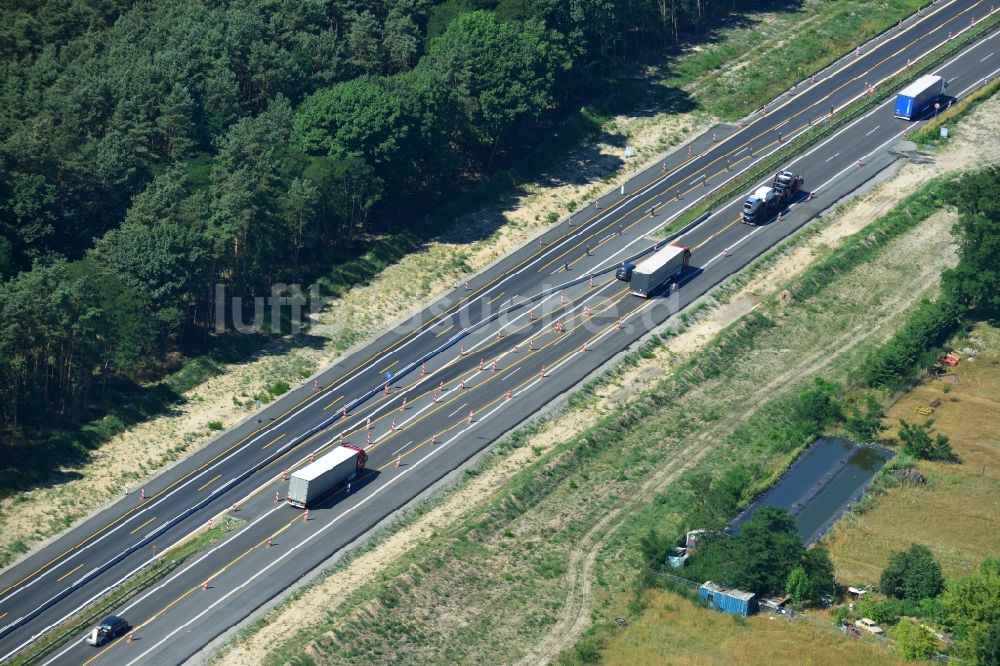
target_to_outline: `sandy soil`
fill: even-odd
[[[565,218],[569,203],[590,201],[601,192],[612,190],[637,172],[657,162],[668,149],[712,126],[712,119],[696,112],[674,116],[647,109],[641,117],[616,117],[597,140],[580,146],[556,169],[493,205],[463,217],[436,241],[387,268],[369,284],[351,290],[321,313],[308,333],[323,340],[322,346],[304,345],[299,338],[291,337],[275,341],[253,357],[229,366],[185,395],[186,401],[171,413],[137,425],[103,445],[86,465],[62,470],[71,480],[55,485],[40,487],[0,502],[0,559],[14,542],[33,548],[119,497],[127,487],[134,491],[171,464],[208,443],[215,435],[208,424],[216,420],[228,429],[254,411],[254,397],[279,379],[294,385],[334,362],[346,349],[364,341],[371,331],[379,332],[429,304],[463,278],[462,261],[472,274],[529,240],[550,224],[550,214]],[[622,164],[622,142],[633,147],[636,155]]]
[[[824,246],[832,246],[846,236],[857,232],[924,182],[944,171],[965,169],[999,159],[988,140],[1000,129],[1000,100],[995,99],[981,106],[946,150],[936,156],[937,165],[905,165],[898,174],[858,200],[823,218],[821,232],[809,236],[754,275],[752,281],[732,294],[729,299],[658,351],[653,359],[644,360],[598,391],[598,400],[583,410],[572,410],[547,423],[540,433],[532,437],[531,444],[488,466],[486,470],[450,494],[432,510],[320,584],[306,591],[299,600],[269,614],[267,626],[241,641],[220,657],[219,663],[240,666],[258,663],[269,647],[288,639],[297,629],[323,620],[325,608],[335,607],[352,587],[374,578],[389,562],[419,543],[422,537],[463,516],[466,510],[493,496],[509,478],[539,451],[544,451],[589,427],[603,413],[652,384],[679,360],[700,350],[718,332],[748,312],[808,266]],[[563,640],[553,640],[532,655],[539,658],[552,657],[585,626],[589,596],[586,584],[593,562],[583,557],[574,563],[576,581],[583,590],[568,616],[560,624]],[[925,233],[941,233],[947,226],[938,224]],[[602,528],[598,525],[593,535],[598,541]]]

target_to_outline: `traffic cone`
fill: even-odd
[[[145,499],[145,495],[144,486],[140,491],[140,500],[144,500]]]
[[[439,391],[443,392],[445,389],[444,383],[442,380],[439,385]]]
[[[372,433],[369,429],[366,433],[366,445],[370,445],[371,443]]]
[[[308,522],[309,520],[309,508],[305,509],[303,514],[304,518],[304,522]]]
[[[273,539],[272,537],[268,537],[267,542],[267,547],[270,548],[272,547],[273,543]]]
[[[347,418],[349,414],[348,413],[347,405],[345,403],[342,408],[341,412],[342,414],[342,418]]]
[[[315,451],[310,454],[310,459],[309,457],[310,463],[311,463],[315,461],[316,456],[316,452]]]
[[[546,376],[545,371],[545,367],[543,364],[541,367],[540,377],[543,378]]]
[[[394,417],[390,425],[390,431],[395,432],[396,430],[396,420]]]
[[[533,344],[533,339],[529,339],[528,350],[529,351],[534,351]]]
[[[344,443],[345,435],[345,431],[341,431],[339,435],[339,443],[342,444]]]
[[[594,275],[592,274],[589,279],[589,287],[592,288],[594,287]]]
[[[590,308],[589,310],[589,305],[585,305],[584,310],[584,315],[588,317],[591,315]]]
[[[470,287],[468,282],[465,282],[465,290],[468,291],[470,290]]]
[[[501,339],[502,336],[501,329],[497,329],[496,335],[496,339],[498,340]]]
[[[856,161],[856,165],[858,168],[862,167],[862,161],[863,160],[859,159]]]
[[[371,419],[370,417],[366,419],[366,428],[367,430],[371,430]]]
[[[232,512],[236,512],[239,510],[238,505],[235,501],[232,505]]]
[[[463,344],[461,345],[460,346],[460,356],[464,356],[466,353],[464,349],[464,344]]]
[[[717,138],[716,133],[713,133],[712,136],[712,140],[713,142],[717,142]]]
[[[209,529],[209,530],[213,528],[213,523],[214,521],[211,517],[207,522],[207,529]]]
[[[782,218],[782,213],[779,211],[776,217],[776,222],[780,222]]]
[[[470,412],[467,418],[467,423],[470,424],[473,422],[474,412],[475,411],[470,410]]]
[[[431,438],[430,443],[431,445],[435,445],[436,443],[436,434],[433,434]]]
[[[283,473],[283,478],[284,480],[288,480],[290,476],[290,469],[286,468]]]
[[[533,321],[535,318],[534,310],[532,309],[530,310],[529,311],[529,320]]]
[[[622,330],[623,328],[623,323],[621,318],[620,317],[617,321],[617,328],[618,330]]]
[[[400,467],[401,461],[401,456],[402,455],[398,456],[395,462],[395,467],[398,468]]]
[[[432,401],[435,403],[437,403],[439,399],[439,395],[437,391],[436,390],[432,397]]]
[[[583,352],[585,352],[589,351],[588,348],[588,343],[586,342],[584,342],[581,351]]]
[[[390,393],[390,388],[388,383],[387,382],[384,386],[384,390],[383,391],[385,395],[389,395]]]
[[[691,157],[692,155],[692,147],[689,145],[687,149],[688,156]]]
[[[203,590],[208,590],[209,588],[209,581],[207,580],[203,582],[202,587]]]
[[[807,196],[806,201],[811,201],[814,195],[814,193],[813,192],[809,192]]]
[[[463,376],[460,381],[460,389],[465,389],[465,380]]]
[[[518,353],[519,344],[515,344],[512,349],[512,353]]]
[[[134,632],[130,632],[128,635],[127,639],[127,643],[132,643],[134,640]]]
[[[491,364],[491,372],[493,372],[495,373],[497,368],[496,361],[497,360],[493,360]]]
[[[274,499],[275,503],[281,502],[280,501],[280,496],[278,491],[275,491]]]
[[[484,362],[484,359],[481,358],[479,362],[478,370],[482,371]]]
[[[402,400],[401,407],[400,405],[399,411],[402,412],[405,410],[407,401],[407,397],[405,395]]]
[[[512,392],[513,391],[509,390],[506,395],[506,399],[509,400],[512,398]]]
[[[426,365],[425,363],[422,363],[420,372],[420,376],[424,376],[427,374]]]

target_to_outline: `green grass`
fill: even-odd
[[[111,612],[176,569],[191,556],[213,545],[245,524],[244,520],[227,515],[218,525],[203,531],[177,547],[166,552],[152,564],[125,581],[112,591],[97,599],[79,612],[51,630],[42,638],[13,657],[10,664],[14,666],[24,666],[37,663],[50,654],[72,637],[83,632]]]
[[[939,145],[945,141],[940,135],[940,127],[948,127],[951,133],[955,131],[955,124],[964,118],[983,102],[995,95],[1000,88],[1000,77],[979,89],[923,125],[920,129],[909,135],[910,140],[923,145]]]
[[[568,565],[567,556],[602,514],[637,496],[637,484],[676,458],[691,439],[711,432],[704,441],[711,451],[698,468],[715,472],[736,463],[757,467],[750,490],[764,486],[810,438],[791,426],[777,439],[773,434],[785,427],[789,403],[780,397],[809,375],[796,375],[789,385],[761,395],[758,403],[772,403],[733,436],[734,412],[750,406],[741,397],[750,387],[784,368],[783,359],[793,363],[824,342],[854,316],[872,316],[872,303],[885,295],[870,294],[850,308],[827,306],[855,288],[857,267],[836,273],[827,287],[818,287],[781,316],[755,312],[725,332],[695,359],[678,367],[665,381],[605,417],[587,431],[548,450],[535,449],[530,437],[522,432],[498,445],[497,455],[531,444],[536,461],[515,475],[496,497],[471,510],[461,521],[432,536],[349,595],[346,602],[330,610],[322,625],[307,628],[266,657],[265,664],[306,664],[301,645],[311,642],[316,663],[398,660],[417,662],[484,659],[500,650],[529,645],[551,625],[565,590],[562,575]],[[681,514],[669,509],[675,495],[668,490],[628,514],[599,545],[601,563],[594,569],[601,589],[626,593],[635,562],[635,537],[652,525],[669,534],[683,527]],[[861,345],[829,368],[843,381],[865,349]],[[647,357],[663,341],[656,338],[626,362]],[[589,409],[594,385],[587,386],[574,409]],[[810,330],[814,308],[832,320]],[[428,623],[418,620],[428,612],[445,619]],[[899,224],[888,229],[898,237],[910,229]],[[609,609],[597,600],[601,618],[618,611]],[[794,342],[795,349],[784,349],[775,361],[776,348]],[[885,289],[895,289],[891,280],[882,280]],[[449,621],[461,615],[460,624]]]
[[[865,0],[839,0],[835,2],[810,2],[802,11],[778,12],[768,21],[759,21],[752,13],[747,19],[756,25],[748,32],[741,26],[722,30],[716,41],[678,57],[665,83],[672,86],[693,86],[693,94],[703,108],[723,119],[734,120],[759,107],[797,82],[926,4],[926,0],[891,0],[874,4]],[[736,57],[749,64],[735,71],[730,66]]]

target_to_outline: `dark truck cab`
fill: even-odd
[[[90,645],[101,646],[112,640],[121,636],[128,632],[131,628],[127,621],[118,616],[112,615],[107,617],[97,626],[92,629],[86,640]]]
[[[634,263],[628,262],[622,262],[616,272],[616,279],[627,282],[631,281],[632,274],[636,266]]]

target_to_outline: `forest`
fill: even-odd
[[[185,0],[169,3],[126,0],[12,0],[0,12],[0,431],[22,440],[38,426],[71,425],[93,418],[110,385],[126,388],[161,376],[175,362],[215,344],[213,286],[250,301],[278,283],[307,283],[334,265],[357,255],[379,235],[412,225],[432,206],[481,180],[524,148],[571,104],[588,95],[603,72],[633,65],[726,18],[737,4],[734,0]]]

